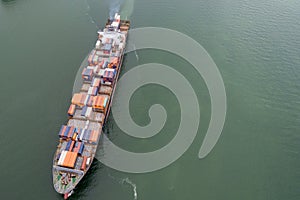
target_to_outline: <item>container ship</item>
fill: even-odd
[[[102,130],[109,115],[110,109],[122,64],[128,31],[130,27],[130,21],[120,19],[120,15],[116,13],[113,19],[108,19],[104,28],[98,31],[98,37],[94,48],[89,55],[87,63],[82,72],[82,84],[79,92],[73,94],[70,106],[67,112],[69,118],[67,123],[61,126],[58,135],[59,139],[59,143],[54,155],[52,172],[54,189],[59,193],[63,195],[66,200],[72,194],[74,189],[88,171],[94,159],[98,146]]]

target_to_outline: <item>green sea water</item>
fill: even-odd
[[[151,62],[166,64],[181,72],[189,81],[196,92],[201,110],[201,120],[198,133],[193,143],[180,159],[163,169],[145,174],[133,174],[116,171],[95,160],[91,169],[70,199],[99,199],[126,200],[139,199],[143,200],[160,199],[192,200],[196,199],[213,200],[252,199],[261,200],[296,200],[300,199],[300,18],[300,2],[295,0],[268,0],[264,1],[234,0],[187,1],[171,0],[124,0],[121,9],[121,14],[131,20],[132,29],[151,26],[169,28],[186,34],[202,45],[214,60],[223,78],[227,96],[227,114],[224,128],[221,137],[212,152],[204,159],[198,159],[198,153],[209,124],[211,109],[210,97],[206,85],[200,75],[188,70],[179,70],[184,67],[188,68],[190,63],[168,52],[150,49],[126,54],[121,75],[138,65]],[[62,199],[61,195],[57,194],[52,185],[52,159],[58,140],[57,134],[61,124],[67,122],[66,112],[70,102],[75,77],[82,61],[93,47],[96,39],[96,31],[103,26],[109,14],[109,1],[93,0],[13,0],[9,1],[1,0],[0,5],[0,182],[0,199]],[[161,148],[172,139],[178,127],[180,111],[176,98],[168,89],[157,85],[150,85],[141,88],[133,95],[130,106],[133,119],[141,126],[149,123],[148,110],[151,105],[158,103],[162,104],[168,113],[169,118],[164,129],[154,137],[149,139],[134,139],[121,132],[111,115],[104,131],[114,143],[129,151],[146,152]]]

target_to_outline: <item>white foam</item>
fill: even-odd
[[[128,177],[122,180],[123,185],[125,183],[126,183],[132,186],[134,195],[134,200],[137,200],[138,195],[137,192],[137,187],[135,183],[133,183]]]
[[[139,61],[139,57],[136,50],[136,46],[134,44],[134,50],[137,61],[138,63]]]
[[[110,174],[107,175],[114,180],[119,182],[121,184],[129,184],[133,189],[133,196],[134,196],[133,200],[137,200],[138,198],[137,188],[136,184],[131,181],[128,177],[121,179],[119,179],[115,177]]]

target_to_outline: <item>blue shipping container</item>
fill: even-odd
[[[65,126],[66,125],[62,125],[58,135],[61,136],[63,136],[63,130]]]
[[[99,90],[99,87],[97,85],[95,94],[96,96]]]
[[[69,141],[68,142],[66,146],[65,150],[68,151],[70,147],[72,141],[71,140]]]
[[[81,113],[81,116],[85,116],[86,112],[88,107],[86,106],[84,106]]]
[[[84,149],[84,143],[81,143],[80,150],[79,148],[78,154],[82,154]]]
[[[77,148],[80,143],[79,142],[75,142],[74,148]]]
[[[72,127],[67,126],[67,128],[66,128],[64,133],[64,137],[67,137],[70,129]]]

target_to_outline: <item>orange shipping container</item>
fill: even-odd
[[[72,102],[71,100],[72,104],[78,105],[79,103],[80,105],[81,94],[80,93],[76,93],[73,95]]]
[[[75,111],[76,106],[73,104],[71,104],[68,110],[68,114],[69,116],[73,116]]]
[[[75,132],[72,137],[72,140],[76,140],[78,134],[79,133]]]
[[[84,106],[84,102],[86,97],[86,94],[79,93],[75,93],[73,96],[72,101],[71,100],[72,104],[73,104],[77,105],[81,107]]]
[[[93,107],[94,108],[102,110],[106,110],[105,109],[108,104],[108,96],[106,95],[101,95],[94,97],[94,100],[92,105]]]
[[[83,106],[84,106],[84,103],[86,98],[86,94],[81,94],[80,104],[78,105]]]
[[[70,165],[69,166],[73,168],[75,167],[75,165],[77,157],[77,153],[71,152],[70,151],[71,157],[69,163]]]
[[[74,147],[75,141],[72,141],[71,145],[70,146],[69,151],[72,151],[73,147]]]
[[[68,151],[66,158],[67,158],[66,162],[64,162],[64,165],[67,167],[72,167],[71,162],[72,153],[71,155]]]
[[[66,156],[63,163],[63,166],[67,167],[74,168],[77,157],[77,153],[68,151],[66,154]]]

